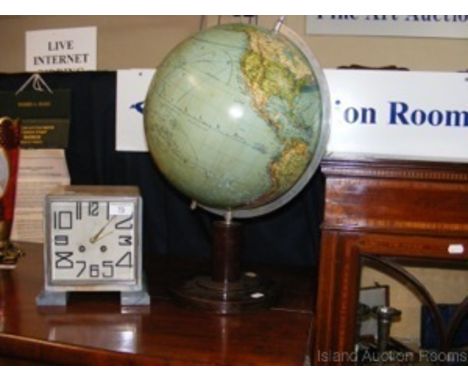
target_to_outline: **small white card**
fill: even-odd
[[[128,216],[133,214],[134,208],[133,204],[131,203],[114,202],[109,204],[109,215],[112,216]]]

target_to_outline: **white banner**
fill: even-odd
[[[144,152],[148,151],[143,123],[143,112],[144,102],[148,88],[155,71],[154,69],[131,69],[127,70],[117,70],[116,104],[116,151],[129,151]]]
[[[97,27],[83,27],[81,28],[53,29],[30,31],[26,31],[26,71],[31,72],[45,71],[82,70],[96,70],[97,56]]]
[[[330,138],[327,150],[329,154],[356,154],[369,156],[408,159],[422,159],[426,160],[468,162],[468,74],[464,73],[380,71],[368,70],[343,70],[329,69],[325,71],[330,90],[332,116]]]
[[[327,149],[328,154],[339,154],[409,159],[423,159],[437,161],[457,161],[468,162],[468,74],[462,73],[325,69],[325,76],[329,86],[331,101],[331,125],[330,138]],[[151,69],[118,71],[117,82],[116,119],[117,123],[116,148],[120,151],[148,151],[143,126],[143,106],[148,86],[155,71]]]
[[[468,38],[468,15],[319,15],[317,16],[306,16],[306,31],[308,34],[331,35],[356,35],[379,36],[433,37],[454,38]]]

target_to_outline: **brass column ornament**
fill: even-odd
[[[23,251],[10,242],[10,237],[13,220],[18,167],[19,148],[20,138],[20,124],[19,120],[13,120],[8,117],[0,117],[0,268],[14,268],[19,257],[23,255]]]

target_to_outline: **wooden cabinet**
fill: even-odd
[[[388,271],[396,277],[401,277],[426,305],[435,305],[427,291],[408,275],[403,275],[395,264],[401,262],[424,265],[430,262],[442,266],[455,263],[466,267],[468,258],[468,166],[463,164],[436,163],[381,160],[353,160],[344,158],[330,159],[323,160],[322,169],[326,177],[325,208],[322,235],[313,355],[315,364],[347,364],[347,356],[354,351],[356,324],[356,313],[361,267],[363,263]]]

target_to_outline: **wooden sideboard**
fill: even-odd
[[[209,265],[202,261],[160,258],[152,259],[153,268],[146,270],[151,303],[150,307],[120,307],[119,295],[110,293],[72,294],[67,307],[36,307],[35,300],[43,285],[42,262],[42,245],[22,244],[27,256],[19,260],[16,270],[0,270],[0,364],[27,365],[32,364],[103,365],[302,365],[311,361],[309,356],[314,288],[313,269],[296,269],[281,267],[248,267],[249,271],[259,271],[281,284],[283,293],[273,308],[256,312],[225,316],[205,313],[178,306],[169,296],[168,287],[193,274],[209,270]]]
[[[43,284],[41,245],[22,245],[27,254],[13,271],[0,270],[0,364],[177,365],[307,365],[310,354],[315,365],[350,363],[342,356],[355,350],[356,314],[361,268],[364,264],[391,270],[395,262],[408,261],[421,265],[427,264],[468,266],[468,166],[461,164],[327,158],[321,164],[326,180],[325,207],[316,304],[314,298],[315,275],[312,269],[258,268],[271,278],[281,283],[283,292],[278,302],[272,309],[240,315],[223,316],[192,311],[177,305],[171,300],[167,291],[172,284],[209,268],[201,263],[183,260],[178,262],[162,258],[153,262],[155,269],[147,269],[148,285],[152,303],[150,307],[120,307],[118,296],[111,294],[86,294],[72,295],[67,308],[38,308],[34,301]],[[415,280],[405,280],[428,305],[433,304],[431,297]]]
[[[431,296],[425,288],[395,265],[403,261],[418,265],[434,264],[441,266],[456,264],[461,267],[468,265],[468,165],[458,164],[384,160],[359,160],[348,158],[327,158],[322,163],[322,170],[326,178],[325,205],[321,248],[313,350],[314,365],[348,364],[354,349],[356,333],[356,314],[361,268],[363,264],[389,271],[397,278],[401,278],[427,305],[435,305]]]

